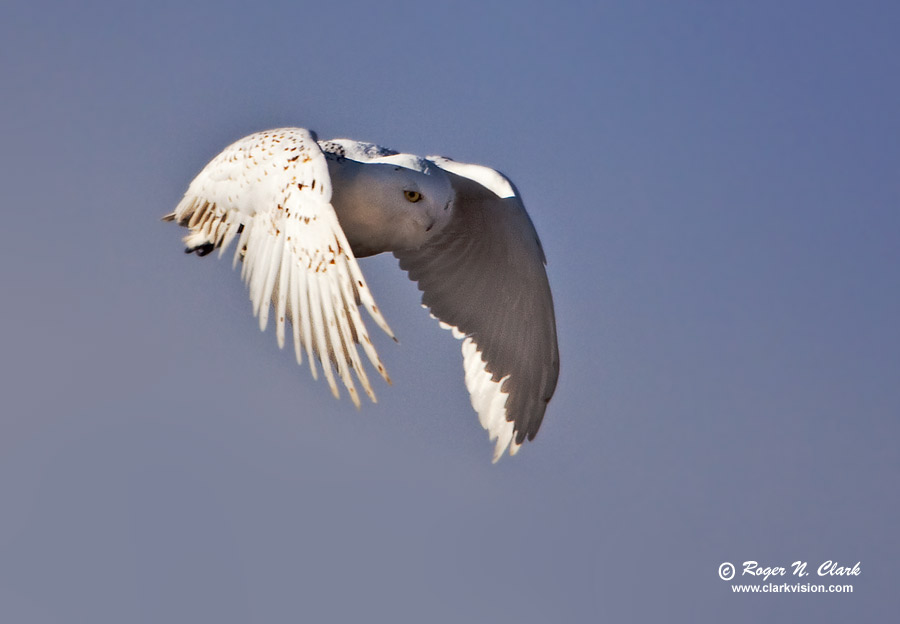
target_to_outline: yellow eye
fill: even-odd
[[[410,202],[414,203],[420,201],[423,197],[421,193],[415,191],[406,190],[404,193],[406,199]]]

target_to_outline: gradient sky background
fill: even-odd
[[[138,4],[7,2],[0,11],[0,179],[3,191],[0,460],[0,620],[6,623],[369,622],[883,621],[898,612],[900,428],[900,11],[896,2],[284,3],[158,2]],[[438,153],[499,168],[515,181],[543,240],[556,304],[562,364],[560,383],[537,440],[496,465],[464,388],[459,345],[418,306],[418,292],[389,256],[361,262],[400,346],[379,335],[377,344],[395,384],[375,388],[381,402],[355,411],[257,329],[243,286],[228,262],[183,255],[180,229],[158,219],[173,208],[198,170],[228,143],[251,132],[284,125],[311,127],[323,138],[345,136],[419,154]],[[737,595],[716,574],[722,561],[817,565],[829,559],[862,566],[853,595]]]

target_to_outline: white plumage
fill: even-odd
[[[435,156],[426,159],[347,139],[319,142],[308,129],[287,128],[253,134],[229,146],[200,172],[173,213],[165,217],[189,228],[186,247],[202,256],[218,247],[220,254],[237,238],[234,261],[243,260],[242,277],[248,285],[253,311],[265,331],[273,305],[278,345],[284,347],[286,321],[290,321],[297,363],[306,358],[315,379],[317,358],[335,397],[339,378],[358,407],[357,380],[372,401],[376,399],[357,348],[360,344],[369,361],[385,380],[390,381],[366,331],[359,306],[392,338],[393,334],[379,311],[355,258],[390,251],[423,292],[423,305],[462,342],[466,386],[481,423],[495,443],[494,462],[508,448],[513,455],[525,439],[534,438],[556,384],[559,363],[552,300],[543,265],[545,261],[537,235],[512,184],[495,170]]]

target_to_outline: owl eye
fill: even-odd
[[[410,202],[414,203],[419,201],[423,198],[422,194],[416,191],[406,190],[405,189],[404,194],[405,198]]]

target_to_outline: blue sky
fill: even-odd
[[[0,180],[5,191],[0,376],[0,619],[13,622],[512,621],[872,621],[896,610],[900,385],[900,40],[900,9],[891,2],[617,3],[259,3],[12,3],[0,10]],[[389,257],[363,260],[362,268],[400,344],[381,336],[376,343],[395,384],[359,412],[277,349],[273,332],[259,333],[239,277],[226,262],[183,255],[178,228],[162,222],[202,166],[224,146],[249,132],[285,125],[308,126],[324,138],[347,136],[414,153],[445,155],[498,168],[516,183],[543,241],[556,304],[562,366],[559,386],[537,440],[497,465],[464,390],[459,344],[419,307],[417,290]],[[720,562],[754,560],[773,566],[830,560],[862,565],[851,595],[736,595],[716,574]]]

